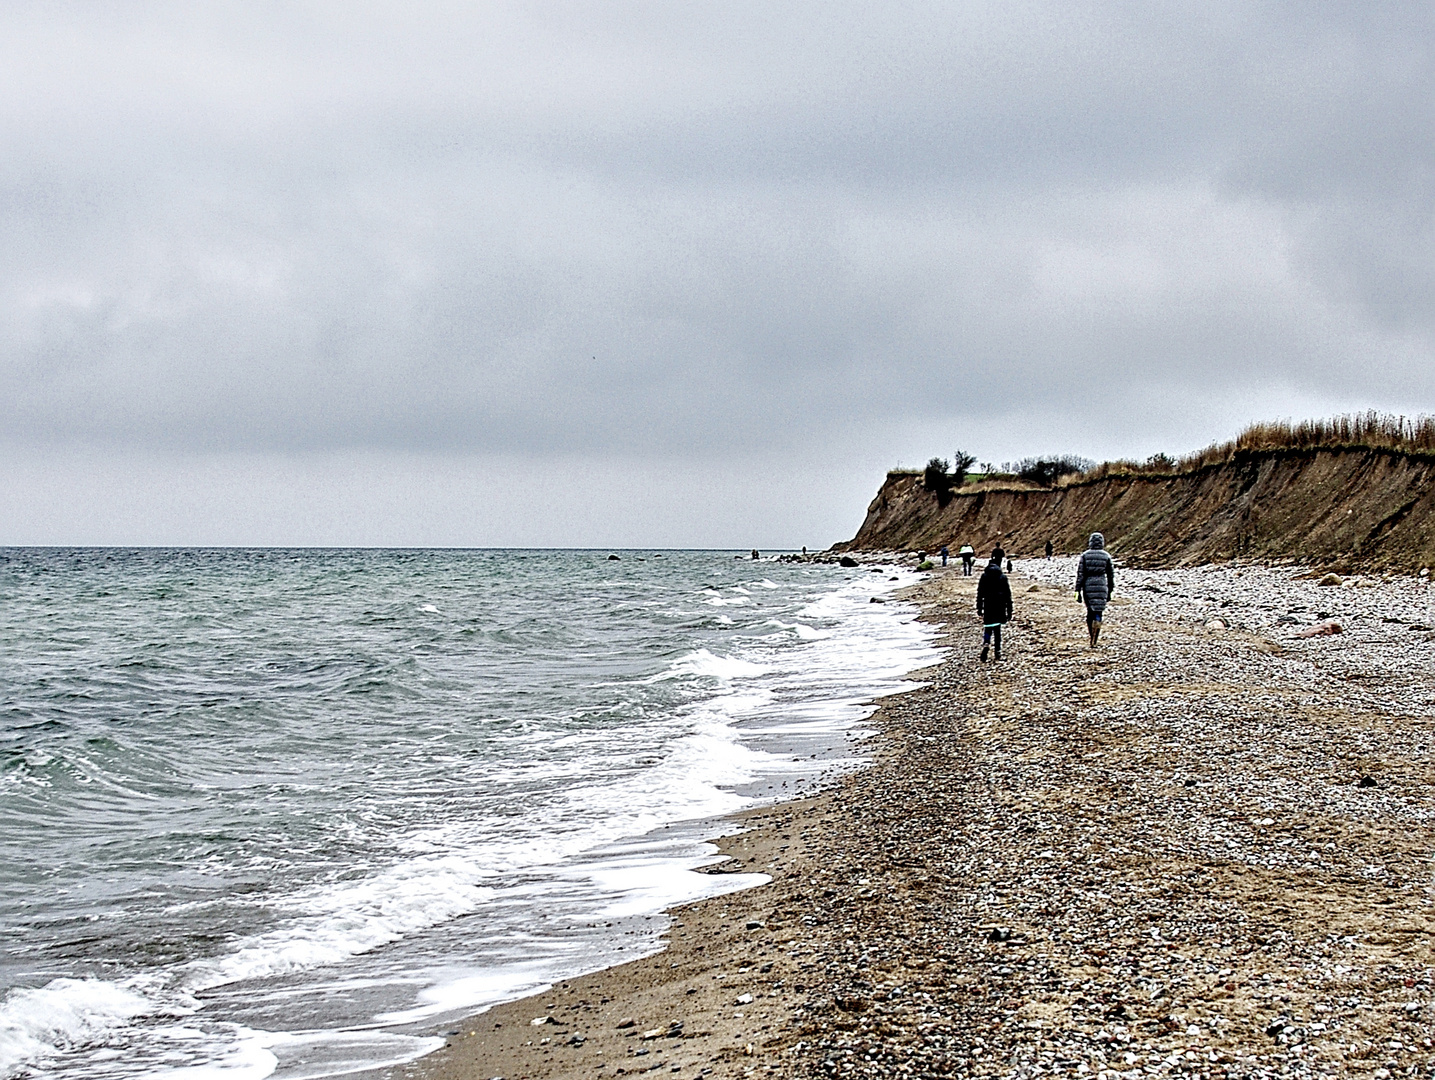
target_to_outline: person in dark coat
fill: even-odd
[[[1087,610],[1087,622],[1091,647],[1096,647],[1099,638],[1104,609],[1114,590],[1114,565],[1111,557],[1105,549],[1104,535],[1098,531],[1090,535],[1088,548],[1079,559],[1075,586],[1078,597],[1084,602]]]
[[[1013,616],[1013,601],[1009,582],[1002,570],[1003,551],[997,548],[979,580],[976,598],[977,613],[983,618],[983,644],[980,655],[981,662],[987,662],[989,647],[994,644],[994,659],[999,662],[1002,658],[1001,647],[1001,626]]]

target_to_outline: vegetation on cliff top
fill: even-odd
[[[1345,449],[1385,450],[1412,455],[1435,457],[1435,416],[1421,415],[1410,417],[1371,411],[1297,422],[1286,420],[1253,422],[1235,438],[1175,459],[1161,452],[1141,461],[1119,459],[1098,464],[1071,454],[1048,458],[1027,458],[1015,463],[983,464],[979,479],[989,481],[1018,481],[1042,487],[1093,480],[1120,474],[1171,474],[1184,473],[1230,461],[1239,453],[1286,450]],[[925,489],[936,493],[943,504],[962,485],[975,458],[958,451],[953,472],[945,459],[933,458],[923,472]]]
[[[1295,423],[1288,420],[1253,422],[1235,438],[1176,459],[1158,453],[1144,462],[1121,460],[1103,463],[1083,474],[1081,479],[1090,480],[1117,473],[1183,473],[1230,461],[1239,453],[1287,450],[1344,449],[1386,450],[1419,456],[1435,456],[1435,416],[1421,415],[1412,418],[1370,411]]]

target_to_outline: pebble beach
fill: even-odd
[[[678,1075],[691,1077],[1182,1076],[1230,1077],[1435,1075],[1432,823],[1435,819],[1435,607],[1426,577],[1325,578],[1292,568],[1229,565],[1153,571],[1121,570],[1099,649],[1089,649],[1069,558],[1018,562],[1012,579],[1016,610],[1001,663],[979,664],[973,577],[937,572],[910,594],[947,632],[948,657],[873,717],[869,768],[841,777],[824,793],[736,818],[712,872],[762,872],[771,883],[673,911],[665,951],[487,1011],[450,1033],[447,1048],[404,1069],[404,1075],[444,1078]]]

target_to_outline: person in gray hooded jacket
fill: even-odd
[[[1079,559],[1075,586],[1078,598],[1084,601],[1087,611],[1087,622],[1091,647],[1096,646],[1100,633],[1104,608],[1114,591],[1114,565],[1111,557],[1105,549],[1104,535],[1098,531],[1090,535],[1088,548]]]

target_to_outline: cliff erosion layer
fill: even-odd
[[[854,539],[836,550],[934,550],[970,542],[982,555],[998,542],[1015,554],[1035,555],[1049,539],[1059,553],[1081,550],[1090,531],[1101,530],[1116,553],[1131,565],[1178,565],[1240,558],[1301,561],[1328,567],[1410,570],[1435,564],[1435,458],[1376,448],[1239,450],[1229,460],[1175,473],[1114,473],[1050,489],[978,484],[941,498],[924,488],[920,473],[890,472]]]

